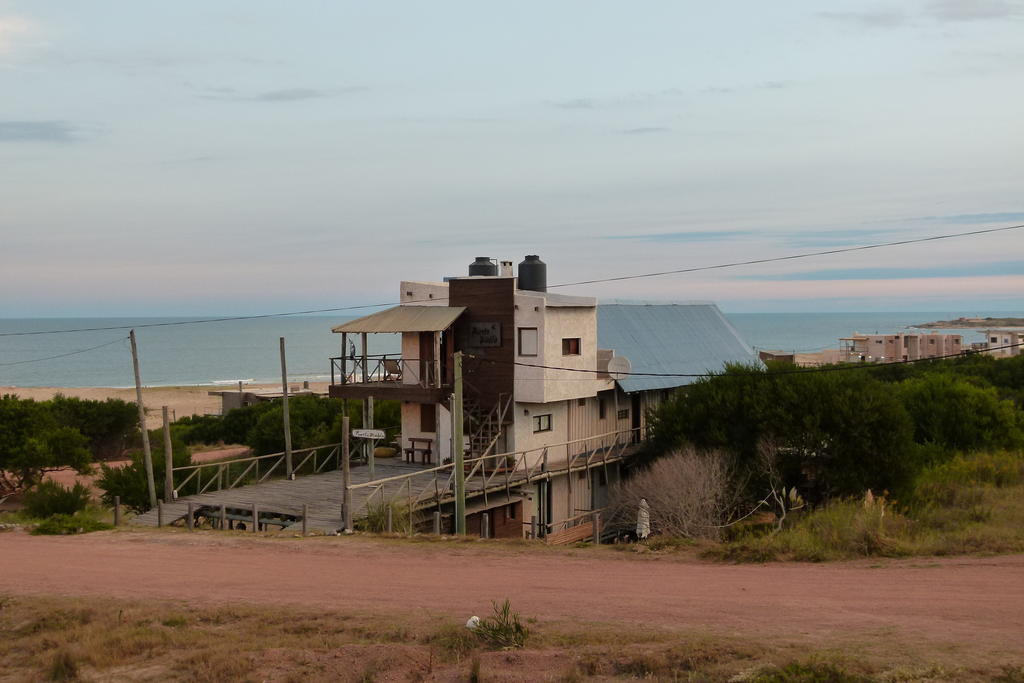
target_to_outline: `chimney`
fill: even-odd
[[[513,268],[513,262],[508,260],[501,260],[500,263],[500,275],[503,277],[511,277],[514,275]]]

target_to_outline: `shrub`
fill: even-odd
[[[510,602],[506,599],[500,607],[497,603],[493,603],[494,616],[481,620],[473,631],[487,646],[497,649],[514,649],[524,647],[526,640],[529,636],[529,629],[521,623],[519,614],[511,611]]]
[[[112,506],[115,496],[119,496],[122,504],[136,512],[144,512],[150,508],[147,480],[143,453],[137,452],[132,455],[132,463],[118,469],[101,464],[101,473],[95,484],[103,491],[101,498],[105,505]],[[153,471],[158,497],[162,498],[163,486],[165,474],[165,459],[162,446],[163,442],[158,430],[154,430],[151,435]],[[185,445],[179,439],[172,441],[173,466],[178,467],[190,465],[192,461]]]
[[[90,490],[78,482],[72,488],[67,488],[56,482],[45,480],[25,495],[26,510],[32,517],[41,518],[47,518],[57,514],[72,515],[86,508],[90,500]]]
[[[82,434],[72,427],[59,424],[44,404],[10,395],[5,395],[0,398],[0,492],[27,489],[40,482],[45,472],[70,466],[81,473],[88,473],[91,468],[91,454],[87,447],[88,441]]]
[[[62,649],[56,653],[46,673],[46,679],[50,681],[69,681],[78,680],[79,676],[78,665],[77,660],[66,650]]]
[[[392,532],[405,534],[411,533],[412,528],[408,505],[394,500],[368,504],[366,517],[355,522],[356,529],[378,533],[387,532],[387,516],[390,509],[392,520]]]
[[[59,424],[77,429],[88,441],[88,446],[95,459],[107,459],[119,457],[130,443],[138,439],[139,435],[137,404],[117,399],[108,399],[103,401],[74,398],[57,394],[54,398],[44,404]]]
[[[731,473],[727,459],[719,452],[698,453],[691,448],[676,451],[655,461],[619,485],[615,490],[613,501],[614,516],[612,522],[629,529],[636,521],[640,498],[646,499],[649,506],[651,533],[688,538],[717,539],[733,507]]]
[[[64,535],[77,534],[110,529],[114,527],[110,525],[80,513],[75,515],[58,514],[50,517],[35,527],[31,533],[37,535]]]

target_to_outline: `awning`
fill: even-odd
[[[465,307],[403,305],[395,307],[342,324],[331,329],[336,333],[390,333],[413,332],[433,332],[445,330],[465,311]]]

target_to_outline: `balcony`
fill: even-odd
[[[368,398],[407,401],[418,403],[442,403],[452,391],[451,385],[444,381],[445,374],[438,360],[406,359],[396,355],[374,355],[370,356],[343,356],[331,358],[331,384],[329,388],[329,397],[362,400]]]

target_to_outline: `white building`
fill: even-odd
[[[601,446],[637,451],[646,426],[646,414],[672,391],[696,378],[664,375],[696,375],[721,370],[726,363],[758,364],[755,354],[713,304],[647,305],[598,305],[597,299],[546,292],[546,267],[536,257],[528,256],[514,278],[509,261],[500,268],[479,257],[466,277],[451,278],[446,282],[401,282],[399,306],[337,326],[345,356],[333,359],[334,377],[329,395],[345,399],[388,399],[402,401],[401,450],[411,464],[434,465],[452,460],[452,421],[453,353],[463,351],[466,458],[497,454],[519,454],[496,465],[547,471],[552,474],[519,487],[514,498],[507,496],[492,504],[468,501],[470,533],[481,524],[481,513],[487,511],[492,536],[520,536],[535,517],[541,526],[555,525],[605,505],[609,485],[618,478],[621,459],[612,467],[597,462],[558,474],[558,468]],[[401,333],[401,358],[367,355],[367,333]],[[349,353],[352,336],[360,337],[361,354]]]
[[[1024,344],[1024,329],[1018,328],[1005,328],[1001,329],[989,329],[981,331],[985,339],[978,347],[986,352],[997,357],[1012,357],[1021,355]]]

